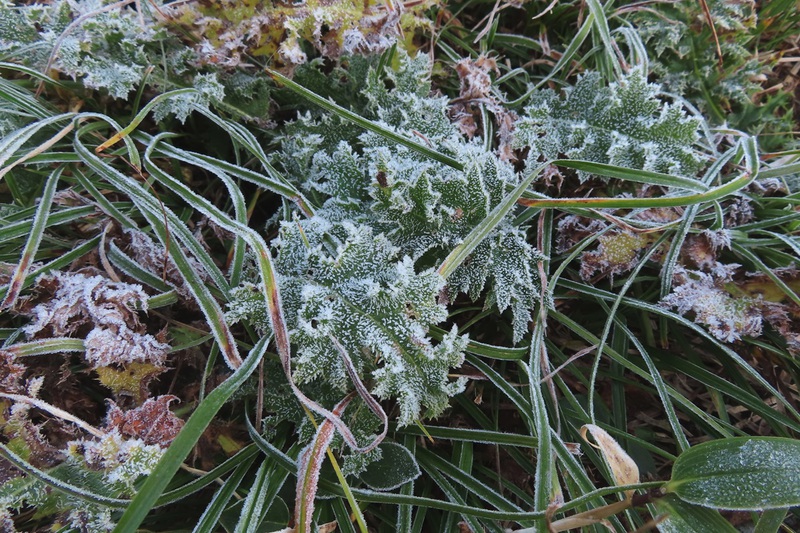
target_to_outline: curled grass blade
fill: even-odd
[[[689,195],[681,195],[652,198],[537,198],[530,194],[524,196],[517,201],[521,204],[528,207],[551,208],[616,208],[623,209],[685,206],[718,200],[735,193],[746,187],[759,177],[758,159],[755,139],[751,137],[744,137],[739,143],[747,161],[746,168],[741,175],[726,183],[703,192]],[[561,161],[557,160],[551,163],[558,165]]]
[[[9,283],[5,296],[0,304],[0,311],[13,307],[21,291],[28,271],[38,250],[44,232],[57,185],[64,168],[59,166],[47,180],[29,231],[29,235],[19,261]]]

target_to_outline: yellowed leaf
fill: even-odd
[[[638,467],[631,457],[626,453],[613,437],[611,437],[604,429],[592,424],[588,424],[581,427],[581,437],[593,446],[601,450],[604,458],[611,469],[617,485],[626,485],[638,483],[640,479]],[[634,490],[625,491],[627,500],[633,497]],[[590,432],[597,444],[592,444],[587,437],[587,432]]]

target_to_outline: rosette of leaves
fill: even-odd
[[[568,88],[560,95],[549,89],[534,92],[523,115],[517,123],[513,145],[517,149],[529,149],[527,164],[530,169],[541,161],[563,158],[585,160],[636,169],[688,176],[694,176],[702,164],[692,148],[697,139],[698,119],[687,117],[680,105],[661,102],[656,96],[658,87],[648,83],[641,69],[636,68],[617,82],[606,85],[598,73],[589,73],[581,76],[573,87]],[[578,170],[581,181],[587,180],[591,174]]]
[[[360,133],[336,116],[304,114],[289,127],[279,159],[290,176],[303,179],[297,184],[324,203],[319,215],[334,220],[355,220],[383,234],[419,267],[429,267],[437,264],[477,226],[518,182],[519,177],[510,165],[476,142],[468,141],[449,120],[447,99],[431,96],[428,59],[422,55],[414,59],[401,55],[398,70],[388,69],[385,79],[377,69],[369,69],[364,84],[362,114],[380,123],[386,128],[408,137],[414,137],[459,161],[464,169],[456,169],[402,146],[391,143],[376,133]],[[487,288],[486,307],[496,304],[500,313],[511,306],[513,316],[513,341],[518,342],[525,332],[540,291],[534,264],[541,256],[527,241],[525,229],[514,225],[508,217],[483,241],[473,253],[447,280],[446,294],[451,301],[462,291],[476,302]]]
[[[370,227],[347,222],[333,223],[319,217],[283,223],[277,244],[278,254],[275,264],[279,272],[285,312],[293,343],[296,347],[294,378],[302,384],[322,379],[341,391],[351,388],[346,367],[332,339],[336,339],[345,349],[359,375],[369,377],[373,384],[373,393],[382,398],[397,398],[400,406],[399,424],[413,423],[423,412],[430,417],[438,416],[447,406],[449,397],[463,389],[463,381],[449,381],[448,371],[462,363],[466,339],[453,331],[435,346],[428,336],[428,327],[447,319],[446,307],[436,302],[444,281],[432,268],[416,274],[411,258],[398,256],[399,250],[382,234],[374,234]]]

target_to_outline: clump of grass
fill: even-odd
[[[791,53],[791,30],[770,8],[720,3],[608,6],[593,1],[486,5],[478,2],[291,6],[184,3],[179,21],[168,4],[82,2],[0,8],[0,100],[0,299],[0,519],[5,530],[193,531],[564,531],[573,529],[733,531],[732,523],[750,519],[761,532],[792,526],[800,499],[797,389],[798,318],[796,140],[785,130],[790,96],[770,79],[777,60]],[[180,25],[203,13],[202,40]],[[696,45],[716,35],[722,55]],[[674,33],[673,48],[654,36]]]

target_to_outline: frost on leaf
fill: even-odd
[[[354,133],[336,119],[325,117],[315,119],[306,114],[288,128],[280,158],[288,174],[301,177],[300,187],[326,198],[324,216],[330,221],[351,220],[370,227],[376,233],[382,233],[399,251],[399,256],[407,255],[421,268],[432,266],[442,259],[485,219],[518,182],[519,178],[509,163],[486,151],[479,142],[466,140],[448,117],[447,99],[430,96],[429,60],[421,54],[416,58],[399,55],[400,68],[389,72],[386,81],[375,69],[366,73],[363,94],[367,101],[362,113],[392,130],[454,157],[465,167],[462,171],[454,169],[373,133]],[[513,313],[515,343],[523,336],[540,291],[535,263],[541,256],[527,241],[525,228],[515,227],[508,218],[499,224],[467,261],[448,280],[448,295],[452,298],[464,291],[475,301],[486,294],[486,305],[496,304],[501,312],[510,307]]]
[[[295,378],[302,383],[323,378],[343,390],[350,388],[346,370],[330,337],[335,337],[343,346],[361,375],[371,375],[375,382],[374,393],[383,398],[396,397],[400,403],[400,424],[408,424],[420,416],[424,407],[428,416],[437,416],[447,405],[448,398],[464,386],[461,382],[451,383],[447,376],[449,369],[462,363],[465,339],[452,334],[435,346],[427,334],[428,326],[447,319],[446,309],[436,302],[443,281],[432,269],[416,274],[411,258],[398,256],[399,251],[382,234],[374,235],[370,228],[346,223],[329,225],[312,219],[308,221],[286,223],[282,226],[276,267],[280,273],[285,305],[293,340],[297,346]]]
[[[746,273],[742,276],[733,277],[738,265],[723,265],[716,262],[709,272],[694,271],[678,267],[675,272],[673,292],[661,301],[661,305],[673,307],[681,314],[693,313],[695,322],[704,324],[715,337],[726,342],[733,342],[746,335],[756,337],[762,333],[764,322],[785,338],[787,351],[794,355],[800,355],[800,306],[793,302],[773,280],[764,273]],[[774,269],[772,274],[777,277],[793,291],[800,289],[800,275],[794,267]]]
[[[720,340],[727,342],[737,341],[744,335],[756,337],[762,333],[762,317],[758,303],[755,299],[745,295],[734,297],[725,286],[732,283],[732,276],[738,265],[725,265],[717,263],[710,273],[687,270],[682,267],[677,267],[674,272],[674,291],[662,300],[661,305],[675,308],[679,314],[693,313],[695,322],[706,325],[710,333]]]
[[[33,321],[24,328],[24,332],[30,337],[38,337],[65,336],[74,334],[86,325],[125,328],[129,325],[140,326],[135,308],[139,304],[145,311],[148,297],[141,286],[124,283],[116,283],[97,275],[89,276],[79,273],[68,273],[55,271],[37,278],[35,290],[47,297],[30,311]]]
[[[565,90],[563,97],[549,89],[536,92],[532,95],[523,115],[518,122],[513,145],[518,149],[530,148],[526,166],[533,168],[543,160],[566,158],[604,163],[629,168],[681,175],[693,176],[702,165],[691,148],[697,138],[698,120],[686,116],[679,105],[664,103],[656,98],[657,86],[649,84],[640,69],[635,69],[619,82],[605,86],[599,74],[591,73],[581,76],[575,86]],[[590,175],[583,171],[577,171],[581,181],[587,180]]]
[[[150,475],[166,449],[156,444],[147,444],[142,440],[138,438],[125,439],[118,430],[112,430],[96,441],[74,441],[69,444],[67,452],[71,461],[85,464],[89,468],[102,470],[104,479],[115,489],[130,493],[134,490],[134,484],[140,477]]]
[[[0,7],[0,20],[10,16],[16,23],[15,27],[0,25],[0,46],[29,66],[42,70],[53,57],[50,67],[82,81],[86,86],[95,89],[106,89],[114,98],[126,98],[141,80],[150,60],[145,50],[146,46],[158,38],[152,24],[141,25],[140,19],[143,15],[125,7],[100,13],[96,12],[104,6],[98,2],[69,2],[56,0],[45,5],[31,5],[12,8]],[[84,20],[65,34],[70,23],[84,16]]]
[[[37,278],[36,289],[43,301],[27,312],[33,319],[23,330],[29,337],[38,338],[64,336],[84,337],[86,361],[97,370],[101,381],[117,393],[132,393],[142,399],[147,395],[146,385],[151,379],[165,370],[164,363],[171,347],[156,336],[149,334],[139,320],[135,306],[146,311],[148,298],[141,286],[111,281],[98,275],[91,276],[75,273],[55,272]],[[121,374],[130,380],[131,376],[141,378],[138,382],[122,387],[118,381]],[[142,373],[142,366],[147,367],[147,372]]]
[[[143,440],[145,444],[150,445],[157,444],[165,449],[177,435],[184,424],[183,420],[177,417],[170,411],[169,406],[173,401],[178,400],[176,396],[164,395],[153,399],[149,399],[140,406],[124,412],[112,401],[109,402],[109,409],[106,420],[106,428],[117,430],[124,436],[137,438]]]
[[[156,121],[160,121],[170,115],[174,115],[182,124],[195,109],[207,109],[210,105],[222,102],[225,96],[225,89],[218,79],[215,73],[196,75],[193,81],[193,87],[197,92],[173,96],[157,104],[153,111],[153,116]]]

